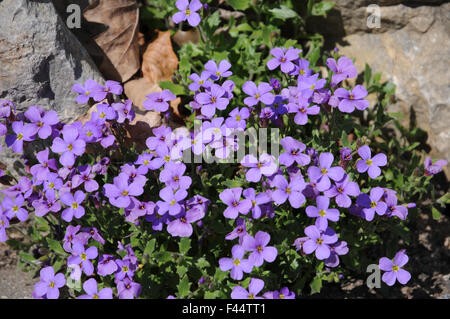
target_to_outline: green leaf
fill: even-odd
[[[280,19],[284,21],[288,19],[294,18],[299,16],[298,15],[297,12],[284,5],[281,5],[281,7],[272,9],[269,10],[275,18]]]
[[[321,16],[325,15],[328,11],[332,9],[335,4],[334,2],[321,1],[321,2],[314,4],[312,8],[311,13],[314,16]]]
[[[235,10],[239,10],[243,11],[249,8],[250,6],[250,0],[227,0],[227,1]]]
[[[187,273],[188,269],[186,266],[180,265],[178,266],[177,267],[177,273],[180,277],[180,278],[184,276]]]
[[[434,207],[432,207],[432,215],[433,219],[437,220],[441,218],[441,213]]]
[[[40,226],[41,226],[41,230],[44,231],[48,231],[50,230],[50,226],[47,221],[44,218],[36,216],[35,215],[35,219]]]
[[[179,250],[181,254],[187,254],[191,247],[191,240],[189,238],[185,237],[182,237],[179,244]]]
[[[181,298],[189,296],[191,283],[189,282],[189,278],[186,276],[184,276],[181,280],[177,286],[178,290],[178,297],[182,297]]]
[[[29,263],[36,264],[36,260],[33,256],[33,255],[30,254],[25,252],[19,252],[18,254],[20,258],[24,261]]]
[[[311,294],[319,293],[322,287],[322,279],[320,277],[316,276],[310,284],[311,290]]]
[[[402,113],[387,112],[387,115],[391,117],[399,118],[401,119],[405,117],[406,116]]]
[[[186,93],[185,90],[184,86],[176,84],[170,81],[162,81],[157,84],[163,89],[167,89],[171,91],[174,95],[183,95]]]
[[[315,66],[320,56],[320,47],[315,47],[311,52],[308,57],[309,62],[310,60],[310,65],[311,67]]]
[[[145,248],[144,250],[144,254],[151,256],[155,249],[156,241],[156,239],[154,238],[147,243]]]
[[[347,133],[343,130],[341,136],[342,145],[345,147],[350,147],[350,142],[349,142]]]
[[[46,239],[50,249],[55,252],[62,255],[68,255],[67,252],[65,252],[60,242],[52,239],[50,238],[48,238]]]
[[[199,269],[203,269],[206,268],[210,266],[210,263],[203,257],[201,257],[201,259],[200,257],[196,263],[196,265]]]
[[[206,291],[204,295],[204,299],[217,299],[218,295],[219,295],[219,291],[215,291],[211,292],[212,291]]]
[[[369,85],[371,80],[372,74],[371,76],[372,72],[370,67],[366,62],[365,66],[364,77],[364,82],[365,82],[368,87]]]

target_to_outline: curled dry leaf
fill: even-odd
[[[142,69],[143,76],[151,83],[158,83],[161,81],[166,81],[170,80],[174,72],[178,67],[178,59],[173,50],[170,35],[170,31],[163,32],[157,30],[158,37],[149,44],[143,56]]]
[[[172,38],[175,43],[180,47],[184,44],[191,42],[194,43],[198,43],[200,38],[200,35],[198,29],[190,29],[192,30],[185,31],[179,30],[174,34]]]
[[[136,0],[94,0],[94,2],[86,8],[83,15],[87,21],[102,24],[108,27],[106,30],[95,37],[94,40],[102,50],[105,56],[99,68],[108,79],[124,82],[131,78],[140,69],[140,48],[138,38],[139,9]]]

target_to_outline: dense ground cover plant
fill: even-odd
[[[148,95],[143,107],[162,113],[163,123],[146,142],[147,149],[140,153],[126,141],[126,126],[135,116],[131,101],[125,99],[120,83],[110,81],[100,84],[91,80],[74,85],[78,103],[97,104],[88,122],[60,123],[56,113],[33,106],[23,113],[17,113],[11,101],[0,101],[0,134],[15,153],[23,153],[28,173],[3,191],[5,197],[0,206],[0,239],[18,247],[23,265],[39,273],[40,279],[32,295],[37,298],[77,297],[82,298],[292,298],[320,291],[323,281],[338,281],[344,276],[354,276],[365,272],[366,265],[376,263],[384,271],[383,280],[388,286],[409,281],[407,248],[409,240],[406,221],[414,216],[416,204],[435,194],[429,181],[446,163],[427,160],[423,163],[413,131],[407,132],[386,109],[394,93],[393,84],[383,82],[366,67],[364,81],[351,84],[358,74],[352,60],[334,51],[320,59],[320,41],[318,36],[309,38],[307,51],[295,41],[284,39],[276,30],[286,23],[304,23],[290,1],[257,6],[250,1],[229,1],[233,7],[258,16],[257,20],[221,20],[212,2],[207,7],[198,0],[163,3],[154,11],[201,29],[202,39],[199,44],[188,43],[178,50],[182,62],[174,82],[161,83],[164,91]],[[23,222],[31,219],[30,240],[36,249],[31,255],[24,245],[7,238],[7,233],[17,220]],[[168,103],[181,95],[189,112],[183,129],[171,127],[174,111]],[[238,139],[246,133],[259,132],[267,128],[269,147],[255,153],[251,141]],[[305,7],[307,14],[322,14],[329,6],[326,2],[314,3],[310,0]],[[213,31],[227,23],[232,42]],[[394,139],[388,123],[395,123],[403,138]],[[374,93],[376,102],[371,105],[367,98]]]

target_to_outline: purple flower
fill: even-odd
[[[170,215],[174,216],[178,214],[182,211],[182,206],[178,203],[187,197],[187,191],[184,189],[180,189],[174,192],[174,190],[170,187],[164,187],[159,193],[160,197],[165,201],[159,201],[155,204],[158,206],[158,212],[161,216],[168,211]]]
[[[80,138],[82,139],[87,143],[93,143],[99,140],[102,136],[102,132],[101,128],[98,124],[98,123],[91,121],[87,122],[86,122],[80,130]]]
[[[270,82],[271,87],[276,91],[279,91],[281,88],[281,84],[279,80],[275,78],[271,78],[269,82]]]
[[[115,261],[117,265],[117,271],[115,275],[115,280],[120,281],[124,280],[125,277],[132,279],[133,276],[136,269],[134,265],[131,264],[130,260],[125,260],[117,259]]]
[[[112,107],[117,113],[118,117],[117,122],[120,123],[124,123],[126,119],[130,121],[129,122],[133,121],[135,117],[135,113],[133,109],[132,101],[131,100],[127,100],[123,103],[114,103],[113,102]]]
[[[121,172],[118,176],[114,178],[114,184],[105,184],[104,187],[105,194],[109,199],[110,203],[115,206],[121,208],[125,208],[129,206],[131,202],[130,196],[140,196],[143,192],[143,186],[138,182],[133,182],[129,184],[128,181],[129,178],[127,174]]]
[[[191,186],[192,181],[191,177],[187,176],[183,176],[186,169],[186,164],[179,162],[168,162],[163,171],[160,173],[159,180],[169,186],[175,190],[180,188],[183,189],[187,189]]]
[[[58,114],[52,110],[47,112],[43,115],[44,111],[36,106],[32,106],[25,112],[25,116],[31,121],[38,135],[42,139],[47,139],[51,135],[52,131],[52,125],[56,125],[59,121]]]
[[[308,175],[311,180],[317,181],[316,187],[320,191],[324,191],[329,189],[331,185],[330,178],[335,181],[339,181],[343,179],[344,175],[344,171],[341,167],[335,166],[337,167],[331,167],[332,163],[333,163],[334,157],[331,153],[321,153],[319,157],[319,167],[315,166],[308,167]]]
[[[228,240],[232,240],[236,238],[239,238],[240,245],[243,238],[247,233],[246,228],[246,224],[244,219],[242,218],[238,218],[236,222],[237,226],[234,230],[225,236],[225,239]]]
[[[260,182],[262,175],[267,176],[271,176],[277,171],[278,167],[275,160],[273,156],[263,152],[259,158],[259,160],[254,156],[250,154],[245,156],[241,161],[241,165],[245,167],[250,168],[246,174],[246,179],[251,182]]]
[[[274,48],[269,53],[275,57],[267,62],[267,66],[269,70],[273,70],[279,66],[281,66],[281,71],[284,73],[288,73],[294,70],[295,66],[292,61],[299,59],[299,54],[302,50],[291,47],[290,49]]]
[[[59,288],[61,288],[65,285],[66,281],[64,276],[61,272],[55,275],[53,267],[49,266],[44,268],[40,272],[40,281],[35,284],[33,294],[38,297],[44,297],[44,296],[48,299],[59,299]]]
[[[349,161],[352,160],[352,156],[351,154],[352,152],[350,148],[345,147],[340,150],[340,159],[345,162],[345,161]]]
[[[313,75],[312,76],[299,78],[298,85],[298,90],[301,91],[305,90],[309,91],[308,94],[312,94],[316,90],[322,89],[326,83],[326,79],[319,79],[319,74],[317,73]]]
[[[331,252],[329,257],[324,261],[325,265],[325,266],[333,268],[338,266],[340,261],[338,256],[347,254],[349,250],[345,241],[341,241],[334,244],[330,245],[330,248]]]
[[[231,273],[230,274],[233,279],[237,280],[241,280],[243,277],[243,273],[249,273],[252,271],[253,267],[252,263],[247,259],[243,259],[245,252],[244,248],[239,245],[234,245],[232,249],[232,258],[228,258],[224,257],[219,259],[219,266],[222,271],[227,271],[231,269]]]
[[[225,110],[229,103],[228,99],[223,97],[226,92],[222,87],[216,84],[212,84],[208,91],[202,93],[198,93],[195,98],[198,103],[202,104],[201,114],[209,118],[213,117],[216,111],[216,108],[220,110]]]
[[[328,197],[335,197],[336,204],[340,207],[347,208],[351,206],[351,200],[349,196],[357,196],[361,193],[358,185],[356,182],[352,182],[347,174],[345,174],[343,180],[334,183],[337,185],[333,185],[330,189],[326,190],[324,194]]]
[[[162,92],[158,92],[152,93],[146,96],[147,98],[143,103],[142,105],[145,109],[157,112],[164,112],[168,111],[169,107],[169,103],[168,102],[176,99],[176,96],[169,90],[163,90]]]
[[[107,276],[112,274],[116,272],[118,268],[118,267],[114,260],[114,256],[105,254],[99,258],[99,260],[97,268],[97,274],[101,276]]]
[[[195,82],[189,85],[190,90],[195,92],[200,90],[200,88],[209,88],[212,84],[211,80],[210,82],[209,80],[210,74],[208,71],[203,71],[199,77],[199,75],[195,73],[191,74],[188,78]]]
[[[209,60],[205,65],[206,72],[208,72],[210,76],[211,79],[215,81],[219,79],[221,77],[228,77],[232,75],[232,72],[228,70],[231,68],[231,64],[228,61],[224,60],[220,61],[218,66],[215,61],[211,60]]]
[[[389,286],[393,286],[397,280],[403,285],[407,283],[411,278],[411,274],[407,271],[401,268],[407,263],[409,259],[404,250],[400,250],[402,251],[397,252],[394,258],[394,262],[386,257],[382,257],[379,261],[379,268],[385,272],[382,277],[382,280]]]
[[[89,279],[83,283],[83,288],[86,293],[86,294],[79,296],[78,299],[112,299],[113,297],[113,292],[111,288],[103,288],[102,290],[98,291],[98,286],[97,281],[93,278]]]
[[[183,21],[188,21],[189,25],[196,27],[200,23],[201,19],[200,15],[196,12],[202,8],[202,3],[198,0],[193,0],[189,2],[189,0],[177,0],[176,6],[180,11],[176,13],[172,16],[172,19],[175,24],[178,24]]]
[[[79,133],[76,127],[66,125],[63,130],[63,139],[56,137],[53,141],[51,149],[54,153],[62,154],[59,160],[61,164],[67,167],[73,166],[75,162],[76,156],[81,156],[85,152],[86,142],[79,138]]]
[[[54,192],[52,193],[47,193],[44,198],[43,198],[39,200],[34,200],[32,203],[33,208],[34,206],[35,211],[35,215],[39,217],[45,216],[50,211],[55,213],[60,211],[61,209],[61,205],[58,200],[57,200]]]
[[[78,239],[77,234],[81,227],[80,225],[76,226],[68,225],[66,229],[66,232],[63,241],[63,246],[64,250],[68,252],[72,252],[72,248],[71,247],[73,242],[77,239]]]
[[[229,113],[229,117],[226,120],[226,125],[230,128],[239,128],[243,130],[247,129],[246,128],[246,119],[249,118],[250,114],[248,108],[244,107],[240,110],[239,111],[239,107],[237,107]]]
[[[70,192],[64,193],[61,197],[61,202],[65,205],[69,207],[64,210],[61,215],[62,219],[70,223],[74,217],[78,219],[85,215],[85,211],[84,207],[80,204],[85,200],[86,194],[81,191],[76,191],[73,196]]]
[[[97,258],[98,254],[97,247],[93,246],[86,249],[82,243],[77,241],[72,244],[72,255],[68,259],[68,265],[81,265],[82,269],[87,276],[91,276],[94,272],[94,267],[91,260]]]
[[[323,233],[316,225],[312,225],[305,228],[305,233],[309,239],[304,242],[302,247],[305,254],[310,254],[315,251],[316,258],[320,260],[326,259],[330,256],[331,252],[329,245],[337,242],[337,235],[329,226]]]
[[[235,286],[231,294],[231,298],[234,299],[263,299],[262,297],[258,297],[257,295],[264,287],[264,281],[260,279],[254,278],[252,278],[249,284],[248,291],[242,287],[240,286]]]
[[[6,196],[3,200],[2,205],[4,209],[4,213],[9,219],[10,220],[15,217],[16,217],[22,222],[24,222],[28,217],[28,212],[23,206],[25,202],[23,195],[19,195],[13,198],[7,197]]]
[[[364,145],[358,149],[358,154],[360,155],[361,159],[357,161],[356,165],[358,173],[363,173],[367,171],[369,176],[373,179],[377,178],[381,174],[381,170],[378,166],[385,166],[387,163],[387,158],[385,154],[381,153],[375,155],[375,156],[371,157],[371,153],[370,149],[368,145]]]
[[[2,210],[2,208],[0,205],[0,242],[5,242],[7,239],[7,237],[6,228],[10,227],[9,226],[9,219],[4,214]]]
[[[86,192],[93,192],[97,190],[98,190],[99,186],[98,184],[95,180],[95,174],[91,173],[92,169],[91,166],[87,165],[83,165],[78,168],[79,173],[81,174],[73,176],[72,181],[72,188],[76,188],[82,184],[84,184],[84,187]]]
[[[141,285],[135,282],[134,282],[128,278],[125,278],[124,280],[117,283],[117,287],[119,299],[132,299],[137,298],[140,294],[142,290],[142,289]]]
[[[81,84],[77,83],[72,87],[72,91],[80,94],[76,97],[76,102],[80,104],[84,104],[88,103],[89,99],[102,92],[104,92],[104,87],[103,87],[95,81],[92,79],[89,79],[85,81],[85,83],[84,88]]]
[[[36,158],[39,162],[39,164],[37,164],[31,167],[30,171],[32,175],[36,177],[39,181],[41,181],[45,180],[50,172],[50,168],[51,169],[56,171],[58,169],[57,166],[57,161],[54,159],[49,159],[49,150],[47,147],[45,150],[41,151],[36,154]]]
[[[380,187],[376,187],[371,189],[369,197],[367,194],[360,194],[357,199],[357,205],[363,208],[362,209],[361,216],[368,221],[372,221],[376,212],[380,216],[385,214],[387,210],[387,205],[382,199],[384,194],[384,190]]]
[[[272,292],[267,292],[263,295],[265,299],[295,299],[295,293],[291,291],[286,287],[284,287],[279,291],[276,290]]]
[[[224,215],[226,218],[235,219],[238,217],[239,213],[244,214],[244,215],[248,213],[252,207],[252,202],[248,199],[241,200],[241,196],[243,189],[240,187],[236,187],[238,188],[226,189],[218,195],[222,202],[228,206],[224,211]]]
[[[424,164],[425,170],[425,176],[430,176],[435,175],[442,171],[443,167],[447,165],[447,161],[442,159],[438,160],[433,164],[431,158],[429,157],[428,156],[425,160]]]
[[[256,194],[255,190],[253,188],[249,188],[245,190],[244,190],[243,194],[245,198],[251,200],[252,204],[251,213],[252,211],[252,217],[256,219],[261,217],[262,215],[261,205],[271,202],[271,198],[268,194],[264,192],[257,195]]]
[[[298,67],[296,67],[295,74],[292,75],[298,75],[298,81],[300,81],[311,76],[313,72],[310,68],[309,70],[309,64],[310,64],[308,60],[300,59],[298,63]]]
[[[5,141],[7,146],[12,148],[15,153],[23,153],[23,142],[25,141],[29,142],[34,140],[34,136],[36,133],[36,129],[35,125],[31,124],[25,124],[21,121],[17,121],[12,123],[12,128],[15,134],[13,135],[7,135]]]
[[[252,252],[249,257],[249,261],[254,266],[258,267],[262,265],[264,261],[271,263],[276,259],[278,252],[276,248],[271,246],[267,247],[270,240],[270,235],[267,233],[262,231],[258,231],[254,238],[249,235],[244,235],[242,242],[242,247],[247,251]]]
[[[306,214],[310,217],[317,218],[316,222],[318,223],[320,229],[326,229],[328,226],[328,220],[335,222],[339,221],[339,212],[337,209],[329,208],[329,198],[324,196],[317,196],[316,199],[317,206],[308,206],[306,209]]]
[[[117,114],[115,110],[108,104],[103,103],[101,104],[97,104],[96,107],[96,112],[92,112],[91,118],[92,122],[100,124],[104,124],[107,120],[114,120],[117,118]]]
[[[0,118],[6,118],[10,117],[11,113],[11,109],[15,108],[15,107],[12,101],[8,100],[0,100]]]
[[[193,228],[191,224],[197,221],[202,219],[205,215],[204,210],[199,206],[192,208],[180,217],[170,222],[167,227],[167,231],[173,236],[184,237],[190,237],[193,232]]]
[[[347,78],[352,78],[357,76],[357,68],[353,65],[353,61],[348,58],[343,56],[336,62],[336,60],[332,58],[328,58],[326,63],[329,69],[335,73],[332,76],[332,82],[335,86],[342,81]]]
[[[283,138],[280,142],[286,152],[282,153],[279,158],[279,163],[288,167],[292,165],[295,161],[299,166],[305,166],[309,164],[311,160],[310,156],[302,153],[306,148],[306,145],[295,139],[289,136]]]
[[[283,175],[276,175],[273,180],[272,186],[278,188],[272,192],[272,198],[276,204],[280,205],[289,200],[290,205],[294,208],[298,208],[302,206],[306,199],[302,192],[305,189],[306,185],[302,177],[299,176],[291,177],[289,184],[286,179]]]
[[[273,89],[271,85],[265,82],[260,83],[257,88],[255,83],[251,81],[246,81],[242,87],[242,89],[249,97],[244,98],[244,103],[248,106],[253,106],[261,102],[264,104],[269,105],[274,102],[275,96],[270,92]]]
[[[361,85],[356,85],[353,90],[349,91],[343,88],[339,88],[335,91],[334,95],[338,97],[340,100],[338,107],[341,112],[349,113],[353,112],[355,108],[359,110],[364,110],[369,106],[369,102],[363,98],[367,96],[368,94],[367,90]]]
[[[387,206],[387,216],[392,217],[390,216],[395,216],[403,220],[407,219],[408,212],[408,208],[405,206],[401,205],[397,205],[398,198],[397,197],[394,193],[387,193],[385,196],[385,202]]]
[[[111,94],[121,95],[123,91],[123,88],[119,82],[109,80],[105,82],[105,87],[101,86],[101,90],[100,88],[93,93],[93,99],[97,102],[104,100],[107,96],[108,94],[113,93]]]

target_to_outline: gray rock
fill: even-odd
[[[363,71],[365,63],[369,64],[375,73],[382,72],[384,79],[392,81],[396,86],[396,97],[398,102],[388,111],[403,112],[409,119],[412,109],[415,114],[418,126],[428,132],[428,143],[432,148],[431,157],[436,158],[444,158],[450,163],[450,97],[450,81],[447,70],[450,62],[450,42],[448,30],[450,30],[450,4],[445,1],[416,1],[414,7],[406,1],[356,1],[336,0],[336,6],[325,19],[327,22],[312,21],[312,25],[320,32],[324,33],[328,44],[339,48],[341,53],[355,59],[358,70]],[[374,3],[380,4],[381,24],[379,29],[370,29],[366,22],[369,14],[366,10],[367,6]],[[447,176],[450,176],[450,165],[446,169]]]
[[[30,1],[26,0],[5,0],[0,2],[0,20],[2,24],[0,31],[0,99],[9,99],[15,103],[19,112],[25,110],[31,105],[38,105],[46,109],[52,109],[57,111],[61,121],[70,122],[86,112],[87,106],[76,104],[75,99],[77,94],[71,91],[73,83],[82,82],[89,78],[102,82],[102,77],[88,53],[58,15],[51,0]],[[10,167],[15,164],[20,165],[17,161],[17,156],[12,155],[11,151],[4,148],[0,156],[0,161],[5,163]]]

